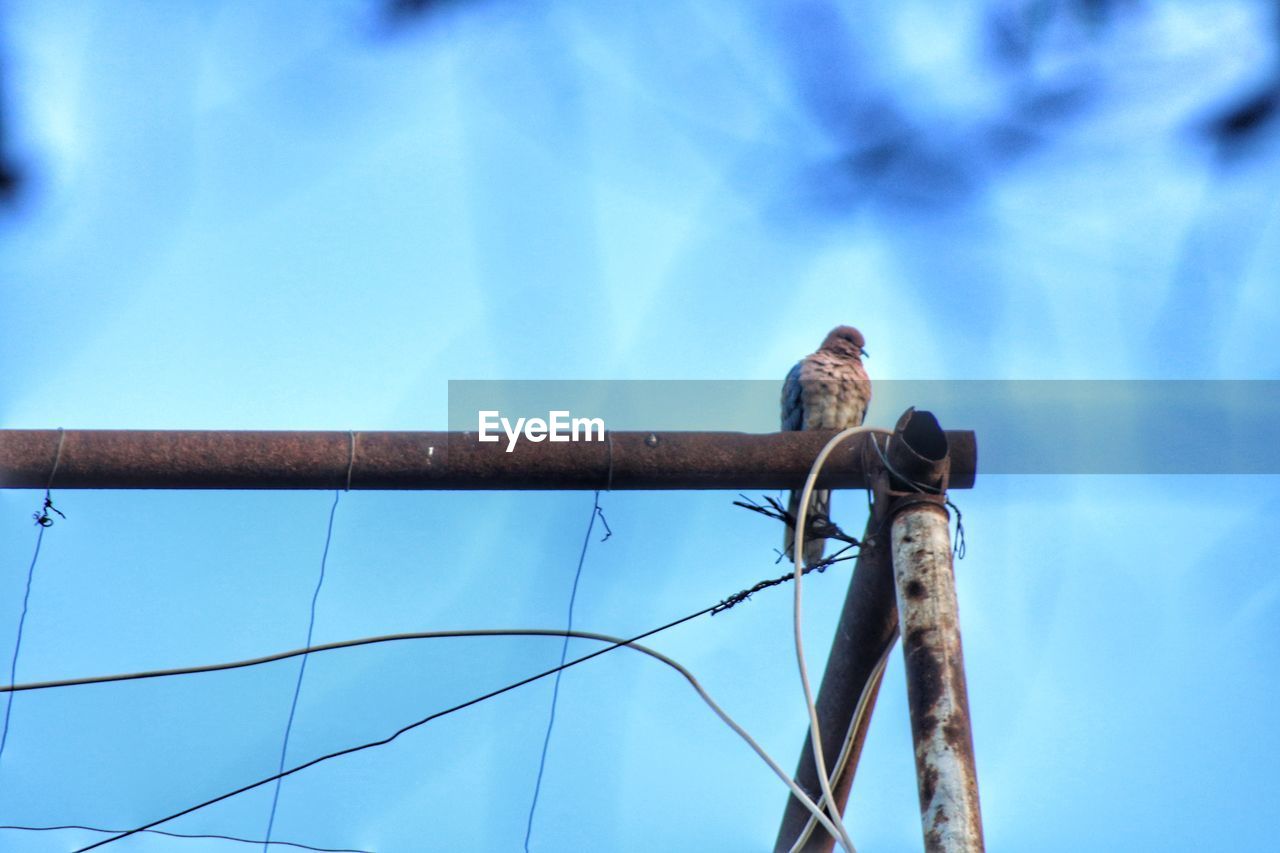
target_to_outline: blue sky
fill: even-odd
[[[452,2],[389,26],[371,2],[12,3],[3,12],[5,143],[27,182],[0,222],[0,428],[444,429],[448,379],[776,379],[839,322],[864,330],[873,379],[1280,379],[1276,135],[1269,123],[1224,142],[1204,130],[1274,80],[1277,25],[1265,3],[927,4]],[[995,475],[958,494],[970,545],[957,579],[989,850],[1264,850],[1273,839],[1280,584],[1266,533],[1280,505],[1275,476],[1046,476]],[[18,680],[212,662],[295,648],[304,638],[331,493],[80,492],[54,489],[61,520],[43,538]],[[619,651],[566,673],[533,840],[533,850],[770,850],[787,792],[670,670]],[[281,663],[249,671],[19,695],[0,772],[0,823],[133,826],[273,771],[296,670]],[[437,628],[560,627],[591,502],[590,493],[349,493],[339,502],[315,640]],[[380,851],[520,849],[551,691],[544,681],[285,781],[275,838]],[[575,624],[626,636],[686,614],[773,574],[778,531],[717,493],[610,493],[601,500],[614,536],[588,549]],[[387,734],[407,722],[555,663],[556,641],[476,638],[336,652],[309,662],[290,753],[302,758]],[[797,760],[806,722],[790,641],[790,595],[782,589],[656,638],[788,768]],[[892,658],[850,807],[849,828],[863,852],[921,848],[901,660]],[[0,491],[0,649],[11,643],[35,536],[36,492]],[[174,823],[174,830],[262,837],[270,796],[256,791]],[[806,584],[806,647],[820,670],[847,577],[832,571]],[[94,836],[3,832],[0,850],[66,851]],[[119,849],[221,851],[243,844],[133,838]],[[844,526],[861,527],[862,495],[836,499]]]

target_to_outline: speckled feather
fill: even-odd
[[[783,386],[781,402],[781,429],[786,430],[838,430],[862,424],[871,396],[871,383],[861,361],[864,343],[862,335],[850,326],[840,326],[831,332],[818,350],[797,363],[788,374]],[[830,517],[830,493],[826,490],[814,490],[808,512],[810,519],[817,514]],[[804,564],[810,565],[822,559],[825,549],[825,539],[811,538],[805,542]],[[791,559],[794,532],[788,527],[784,542],[784,553]],[[794,517],[799,508],[799,492],[789,494],[788,509]]]

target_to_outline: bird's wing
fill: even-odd
[[[785,431],[795,431],[804,429],[804,412],[800,376],[803,362],[798,362],[789,372],[784,382],[781,397],[781,429]]]

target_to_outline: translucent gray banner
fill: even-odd
[[[979,474],[1278,474],[1280,465],[1280,380],[954,380],[886,380],[875,382],[867,423],[891,427],[908,406],[932,411],[945,429],[971,429],[977,433]],[[535,419],[569,437],[576,419],[580,441],[598,418],[611,431],[666,430],[773,432],[778,430],[781,382],[688,380],[469,380],[449,382],[449,430],[478,433],[484,411],[491,440],[510,441],[501,419],[511,428]]]

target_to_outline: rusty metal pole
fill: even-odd
[[[891,551],[904,654],[924,840],[926,853],[982,853],[984,844],[963,657],[945,496],[949,455],[946,437],[930,413],[909,411],[900,422],[887,457],[891,475]]]

